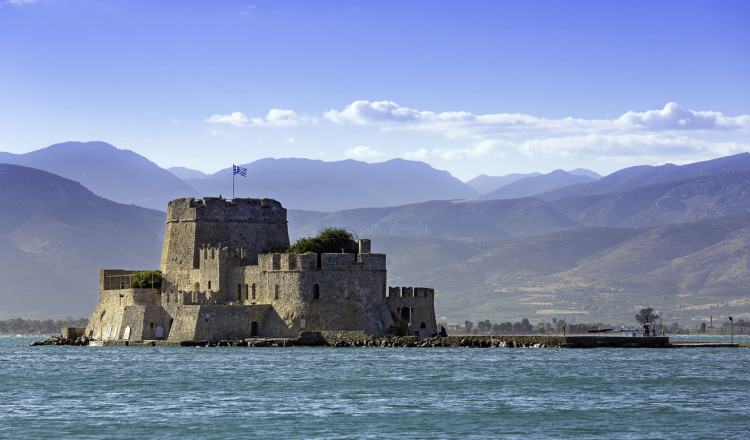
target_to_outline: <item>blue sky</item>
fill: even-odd
[[[374,162],[398,157],[422,160],[465,180],[482,173],[492,175],[584,167],[605,174],[630,165],[692,162],[750,150],[750,2],[744,1],[300,1],[216,1],[0,0],[0,151],[23,153],[68,140],[102,140],[144,155],[163,167],[184,166],[208,172],[266,157],[304,157],[326,160],[358,159]]]

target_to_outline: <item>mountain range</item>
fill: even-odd
[[[264,159],[240,166],[247,168],[247,177],[235,176],[235,194],[239,197],[268,197],[285,201],[285,206],[301,210],[332,211],[355,208],[380,207],[434,200],[471,199],[480,196],[475,190],[446,172],[437,170],[422,162],[394,159],[384,162],[371,164],[352,160],[329,162],[306,159],[289,158],[285,159]],[[232,188],[232,168],[230,167],[203,178],[191,178],[184,180],[203,194],[230,196]]]
[[[420,162],[396,160],[373,165],[355,161],[325,162],[302,159],[267,159],[248,164],[248,179],[235,176],[239,196],[276,196],[287,208],[291,238],[314,234],[322,226],[345,226],[363,237],[372,238],[374,251],[387,251],[390,284],[435,286],[437,314],[458,323],[466,319],[545,319],[563,314],[582,320],[626,320],[641,306],[659,308],[664,315],[683,320],[701,319],[707,314],[731,313],[750,316],[750,299],[743,286],[750,284],[750,154],[746,153],[689,165],[627,168],[600,179],[547,191],[520,198],[480,199],[480,191]],[[195,174],[188,169],[165,171],[141,156],[101,143],[64,143],[24,155],[0,154],[0,161],[38,163],[79,177],[95,188],[35,168],[0,164],[0,240],[0,318],[87,316],[95,305],[99,268],[145,269],[158,267],[163,236],[166,201],[158,211],[108,200],[100,195],[116,190],[125,203],[171,197],[168,191],[186,191],[180,197],[231,191],[231,168],[212,175]],[[554,172],[549,175],[521,176],[531,188],[539,178],[575,176],[574,172]],[[126,172],[101,173],[101,166],[118,167],[121,159]],[[239,183],[257,185],[258,194],[247,194]],[[178,183],[159,188],[158,181]]]
[[[16,165],[0,164],[0,204],[4,207],[0,212],[0,303],[0,319],[23,316],[33,318],[79,316],[87,316],[96,304],[98,296],[98,273],[101,268],[155,268],[159,265],[166,215],[162,212],[130,205],[119,204],[97,196],[77,182],[44,171]]]
[[[127,204],[133,204],[154,209],[164,210],[168,201],[180,197],[201,195],[173,174],[145,158],[131,151],[118,149],[104,142],[65,142],[23,154],[0,152],[0,163],[21,165],[43,170],[79,182],[101,197]]]

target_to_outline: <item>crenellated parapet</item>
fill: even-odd
[[[184,198],[171,201],[168,207],[165,240],[162,254],[161,269],[170,285],[184,286],[189,281],[190,275],[189,271],[200,267],[203,249],[211,246],[227,247],[235,257],[241,255],[238,265],[257,265],[257,255],[266,253],[281,252],[287,249],[289,245],[286,211],[279,202],[271,199],[240,199],[206,198],[202,199]]]
[[[261,270],[266,272],[277,271],[309,271],[313,270],[334,271],[364,270],[369,271],[386,271],[386,254],[367,254],[333,253],[316,254],[312,253],[300,254],[286,253],[264,254],[258,256],[258,265]]]
[[[431,335],[437,331],[437,323],[435,318],[434,305],[434,289],[421,287],[389,287],[387,293],[386,302],[393,313],[401,319],[402,324],[408,324],[407,327],[411,328],[410,332],[423,337]]]
[[[434,298],[434,288],[414,287],[388,287],[388,298],[426,298],[430,299]]]
[[[269,223],[286,222],[286,210],[278,201],[271,199],[258,199],[244,198],[228,200],[223,198],[207,197],[203,199],[186,198],[176,199],[169,203],[167,211],[167,223],[178,222],[194,222],[198,221],[213,222]]]

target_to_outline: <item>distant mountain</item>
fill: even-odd
[[[68,317],[88,317],[97,303],[98,270],[108,268],[139,269],[153,269],[159,266],[166,217],[163,212],[116,203],[97,196],[76,182],[40,170],[16,165],[0,164],[0,244],[0,319],[19,317],[37,318]]]
[[[628,191],[637,187],[672,181],[682,180],[696,177],[740,171],[750,171],[750,153],[743,153],[735,155],[681,166],[670,164],[659,166],[638,166],[623,169],[590,183],[584,183],[551,191],[536,196],[544,200],[554,200],[591,195],[598,195]]]
[[[577,168],[577,169],[565,171],[569,174],[579,176],[586,176],[590,177],[595,180],[600,179],[602,176],[594,171],[582,168]]]
[[[4,153],[0,154],[0,162],[26,166],[47,171],[78,182],[102,197],[123,203],[132,204],[161,210],[165,210],[169,200],[180,197],[201,196],[195,190],[171,173],[145,158],[131,151],[118,149],[111,145],[103,142],[66,142],[24,154],[17,154]]]
[[[568,228],[581,226],[559,214],[545,203],[537,199],[525,198],[525,199],[453,202],[449,201],[436,201],[385,208],[368,208],[338,211],[323,217],[319,216],[305,224],[294,224],[290,222],[291,234],[296,237],[313,235],[322,226],[344,227],[357,232],[360,236],[379,235],[422,237],[504,239],[504,238],[536,235]],[[304,215],[299,215],[295,221],[304,221]]]
[[[184,180],[193,178],[194,179],[205,179],[208,175],[201,171],[188,168],[184,167],[172,167],[167,170],[177,177]]]
[[[293,239],[313,235],[323,226],[345,227],[360,234],[421,237],[503,239],[536,235],[566,229],[586,226],[597,227],[649,227],[698,221],[722,217],[750,209],[750,172],[734,172],[650,185],[619,193],[563,199],[546,202],[533,198],[468,201],[437,201],[382,208],[365,208],[324,213],[290,210],[290,233]]]
[[[586,226],[631,227],[647,227],[698,221],[726,216],[750,209],[750,172],[731,172],[643,186],[631,190],[612,194],[596,195],[550,201],[550,206],[573,221]]]
[[[632,324],[632,316],[639,307],[652,307],[660,311],[665,321],[687,323],[727,314],[750,316],[750,294],[747,289],[750,279],[750,211],[712,220],[651,228],[587,228],[571,229],[538,236],[499,241],[475,241],[394,237],[373,237],[373,249],[389,253],[390,283],[398,285],[425,285],[440,286],[436,296],[436,312],[460,323],[464,320],[505,319],[515,320],[526,316],[534,322],[564,316],[588,322],[622,322]]]
[[[289,158],[285,159],[264,159],[242,166],[247,168],[247,177],[235,176],[235,193],[237,197],[266,197],[278,199],[288,208],[328,212],[345,209],[391,206],[432,200],[473,199],[479,195],[476,191],[445,171],[439,171],[422,162],[395,159],[380,163],[368,163],[351,160],[328,162],[317,160]],[[188,183],[205,195],[232,197],[232,169],[227,168],[202,179],[186,179]]]
[[[504,186],[526,177],[540,176],[542,174],[534,172],[525,174],[519,173],[510,174],[502,176],[490,176],[483,174],[476,177],[465,183],[473,188],[481,194],[486,194]]]
[[[534,196],[537,194],[545,193],[557,189],[569,186],[583,183],[592,182],[593,178],[587,175],[577,175],[571,174],[562,170],[557,170],[550,173],[542,175],[523,178],[499,188],[482,196],[481,199],[487,200],[498,199],[509,199]]]

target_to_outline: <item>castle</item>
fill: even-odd
[[[277,201],[269,199],[182,198],[171,201],[168,206],[165,238],[160,266],[161,284],[159,289],[132,286],[136,271],[100,270],[99,301],[84,333],[93,341],[139,341],[143,340],[192,341],[238,340],[256,337],[277,338],[295,338],[303,331],[322,332],[361,332],[378,337],[397,330],[428,337],[437,330],[434,309],[434,290],[429,288],[387,287],[386,256],[370,252],[370,240],[359,240],[357,253],[294,254],[285,252],[289,245],[286,209]]]

